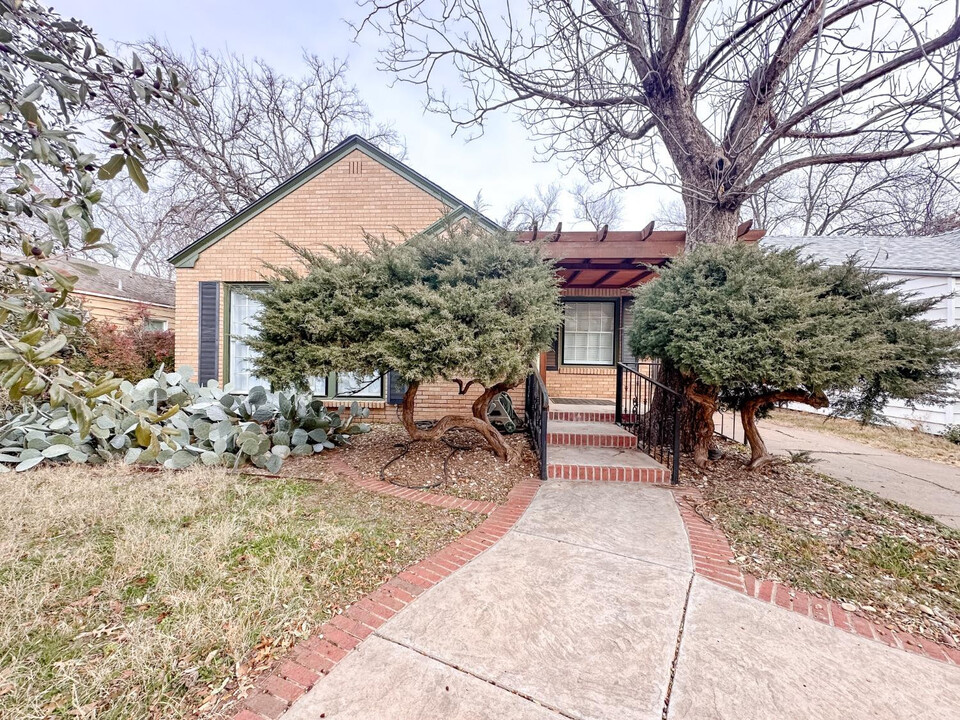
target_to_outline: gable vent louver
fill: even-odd
[[[362,162],[359,160],[350,160],[348,164],[348,174],[353,175],[358,175],[362,174]]]

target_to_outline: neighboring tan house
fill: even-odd
[[[172,281],[78,258],[71,261],[57,261],[58,265],[78,277],[75,287],[75,294],[80,300],[83,308],[95,319],[122,325],[142,307],[147,312],[147,328],[157,330],[174,330],[175,314],[175,289]],[[92,272],[83,272],[81,266],[88,268]]]
[[[760,244],[765,247],[786,249],[803,246],[806,253],[831,265],[841,264],[853,255],[891,280],[902,282],[902,289],[921,298],[939,298],[938,302],[926,315],[927,319],[934,320],[947,327],[960,327],[960,230],[936,236],[899,237],[822,236],[804,237],[765,237]],[[942,433],[948,425],[960,423],[960,399],[954,403],[940,406],[918,405],[915,409],[900,401],[893,401],[883,410],[888,420],[902,427],[919,427],[928,432]],[[960,393],[960,380],[956,387]]]
[[[297,261],[283,240],[318,251],[329,245],[363,248],[363,232],[395,238],[444,226],[465,217],[494,230],[503,229],[450,193],[360,137],[352,136],[170,259],[176,268],[177,364],[196,368],[201,383],[214,378],[242,392],[259,382],[250,371],[251,351],[242,338],[251,332],[249,323],[259,304],[237,290],[262,283],[263,264],[290,265]],[[652,224],[640,232],[540,232],[546,254],[556,260],[564,280],[565,321],[552,351],[541,356],[540,368],[551,396],[613,399],[616,393],[616,362],[630,359],[624,340],[632,288],[653,276],[647,265],[659,265],[683,249],[684,231],[654,232]],[[373,410],[372,417],[393,416],[388,406],[401,400],[399,389],[390,387],[389,378],[357,378],[347,373],[334,373],[315,382],[314,391],[332,404],[355,398]],[[480,388],[459,397],[455,383],[440,383],[420,388],[417,413],[424,419],[454,410],[468,408]],[[741,226],[741,238],[754,241],[764,233]],[[520,233],[518,242],[532,241],[534,233]],[[522,388],[512,394],[519,411]]]

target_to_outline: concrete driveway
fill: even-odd
[[[455,720],[567,718],[609,720],[680,718],[815,718],[853,720],[952,716],[960,705],[960,668],[869,641],[748,597],[694,575],[686,533],[671,490],[641,485],[553,481],[543,486],[525,514],[504,539],[418,598],[374,633],[286,712],[283,720]]]
[[[777,455],[787,455],[791,452],[807,451],[816,462],[814,466],[818,471],[908,506],[934,517],[950,527],[960,529],[960,467],[914,458],[870,446],[826,433],[783,425],[765,418],[759,422],[759,428],[769,450]]]

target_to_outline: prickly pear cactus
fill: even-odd
[[[182,469],[198,463],[236,467],[248,463],[275,473],[288,455],[312,455],[346,443],[351,436],[369,431],[369,425],[361,421],[369,415],[355,403],[332,413],[310,396],[284,392],[269,394],[262,386],[253,387],[245,397],[232,394],[211,380],[205,386],[188,380],[194,373],[188,366],[173,373],[161,368],[151,377],[134,384],[124,380],[116,390],[99,398],[90,417],[78,418],[67,404],[25,403],[19,411],[7,411],[0,433],[0,471],[25,471],[44,463],[103,463],[121,455],[128,464],[161,465],[169,469]]]

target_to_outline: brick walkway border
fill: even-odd
[[[257,681],[254,691],[241,701],[241,710],[233,716],[233,720],[275,720],[361,642],[418,596],[500,540],[520,517],[532,500],[540,484],[538,479],[524,480],[512,489],[505,504],[480,503],[422,491],[411,491],[377,480],[366,478],[341,460],[331,458],[331,467],[347,476],[363,488],[383,494],[443,507],[455,507],[471,511],[471,505],[479,505],[486,510],[472,510],[489,515],[481,525],[427,558],[408,568],[324,624],[309,638],[297,644],[274,670]]]
[[[693,509],[704,500],[698,489],[688,486],[674,490],[674,495],[689,537],[695,572],[704,577],[756,599],[808,617],[846,632],[936,660],[960,666],[960,648],[951,648],[913,634],[890,629],[866,617],[844,610],[839,603],[791,588],[781,583],[759,579],[742,571],[724,534]]]

